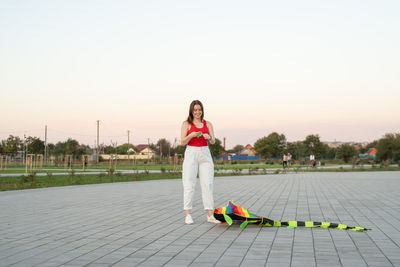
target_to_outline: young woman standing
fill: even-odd
[[[203,206],[207,213],[207,221],[211,223],[221,223],[213,217],[214,206],[213,193],[214,167],[212,157],[207,143],[214,144],[215,142],[215,138],[212,124],[208,121],[204,121],[204,109],[202,103],[198,100],[194,100],[190,105],[188,118],[183,123],[181,129],[181,145],[187,145],[185,152],[183,166],[183,173],[182,177],[184,193],[184,209],[186,213],[185,224],[192,224],[193,220],[191,216],[191,212],[193,204],[193,198],[196,182],[197,173],[199,175],[202,194]]]

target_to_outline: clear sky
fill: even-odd
[[[48,142],[65,141],[69,136],[92,146],[96,139],[96,121],[100,119],[100,143],[110,144],[111,140],[120,144],[127,142],[127,130],[131,130],[131,140],[134,144],[152,142],[165,137],[173,143],[175,138],[179,139],[181,123],[187,116],[189,104],[194,99],[200,99],[205,107],[205,118],[213,122],[217,138],[227,137],[227,149],[239,144],[253,144],[257,139],[274,131],[285,134],[289,141],[302,140],[309,134],[319,134],[323,141],[372,141],[389,132],[399,132],[400,96],[400,1],[232,1],[190,1],[186,0],[152,1],[65,1],[27,1],[12,0],[0,2],[0,140],[11,134],[20,136],[24,134],[44,138],[44,126],[48,126]]]

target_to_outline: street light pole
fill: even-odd
[[[130,130],[127,131],[128,135],[128,145],[127,149],[128,155],[128,163],[129,165],[130,155],[130,151],[128,150],[130,150],[129,146],[130,142]]]

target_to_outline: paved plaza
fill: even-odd
[[[325,221],[372,228],[370,232],[354,232],[336,229],[284,228],[270,228],[251,225],[241,230],[238,225],[214,225],[206,222],[206,216],[202,208],[200,187],[197,183],[193,216],[195,224],[185,226],[182,208],[182,185],[179,179],[76,186],[4,192],[0,192],[0,266],[304,266],[400,266],[400,172],[345,172],[319,173],[309,173],[221,177],[215,179],[215,206],[225,206],[231,200],[257,214],[277,220],[302,220]]]

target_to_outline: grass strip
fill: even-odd
[[[103,174],[92,174],[80,175],[72,172],[68,175],[53,175],[49,173],[45,176],[38,176],[34,174],[26,176],[23,175],[14,177],[0,177],[0,191],[18,190],[40,188],[63,186],[106,183],[123,182],[144,181],[151,180],[174,179],[179,179],[183,176],[181,172],[175,172],[167,171],[159,173],[149,173],[149,172],[129,174],[123,174],[111,170]],[[284,170],[280,169],[276,170],[261,169],[255,170],[249,170],[249,172],[244,172],[240,169],[233,169],[232,172],[221,172],[215,171],[215,177],[232,176],[265,175],[291,173],[306,172],[351,172],[374,171],[400,171],[400,167],[386,166],[380,166],[378,167],[365,167],[349,168],[321,169],[317,168],[313,169],[304,169]]]

